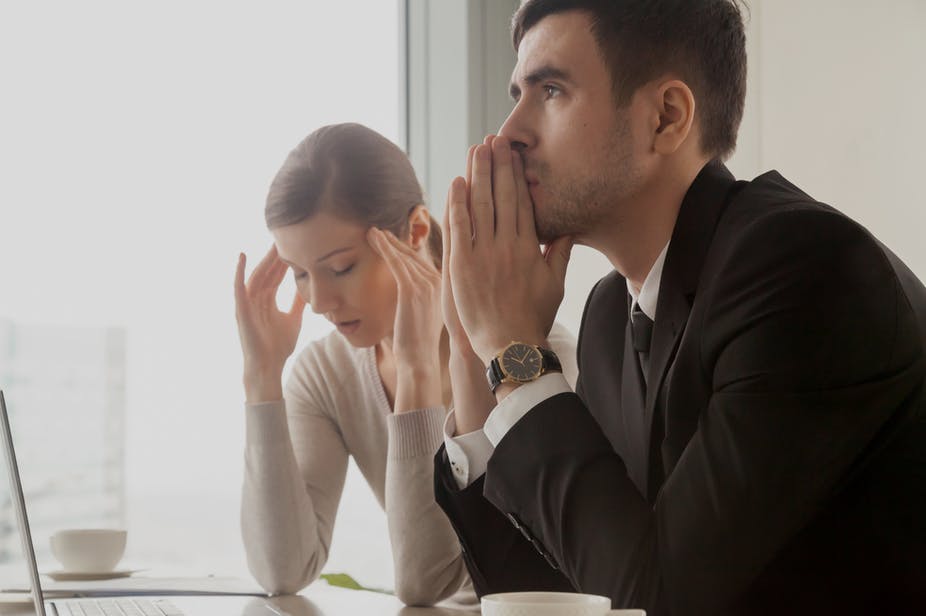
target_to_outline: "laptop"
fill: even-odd
[[[0,422],[3,434],[3,446],[6,456],[12,505],[15,512],[24,553],[29,569],[30,581],[36,616],[233,616],[237,614],[247,616],[285,616],[264,598],[243,596],[168,596],[156,595],[146,596],[135,593],[125,596],[71,599],[51,599],[45,601],[37,566],[22,486],[14,449],[11,427],[3,392],[0,390]]]

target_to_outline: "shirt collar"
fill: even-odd
[[[654,322],[655,320],[658,298],[663,269],[669,243],[667,243],[659,255],[645,278],[639,294],[636,293],[628,279],[627,282],[627,289],[631,299],[631,309],[635,305],[639,305],[641,311]]]

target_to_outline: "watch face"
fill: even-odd
[[[517,382],[528,382],[534,380],[540,376],[542,367],[542,358],[540,352],[533,346],[521,343],[513,343],[506,348],[499,362],[506,376]]]

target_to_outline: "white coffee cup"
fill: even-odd
[[[513,592],[484,595],[481,599],[482,616],[489,616],[645,616],[645,611],[634,609],[610,610],[611,601],[608,597],[586,594],[555,592]]]
[[[100,573],[112,571],[121,559],[125,550],[127,531],[118,529],[70,529],[58,531],[50,537],[51,550],[54,556],[61,564],[65,571],[77,573]]]

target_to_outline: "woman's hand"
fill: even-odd
[[[242,253],[239,258],[235,279],[236,316],[244,361],[244,384],[248,403],[282,400],[282,372],[286,359],[293,353],[301,326],[305,300],[297,293],[289,312],[279,311],[276,302],[277,291],[289,267],[279,258],[274,245],[250,275],[246,285],[244,279],[246,256]]]
[[[392,349],[396,364],[397,383],[395,406],[396,413],[442,404],[440,340],[443,329],[441,314],[441,275],[425,250],[417,251],[390,233],[371,227],[367,236],[371,246],[384,260],[397,283],[397,302],[393,334]]]

